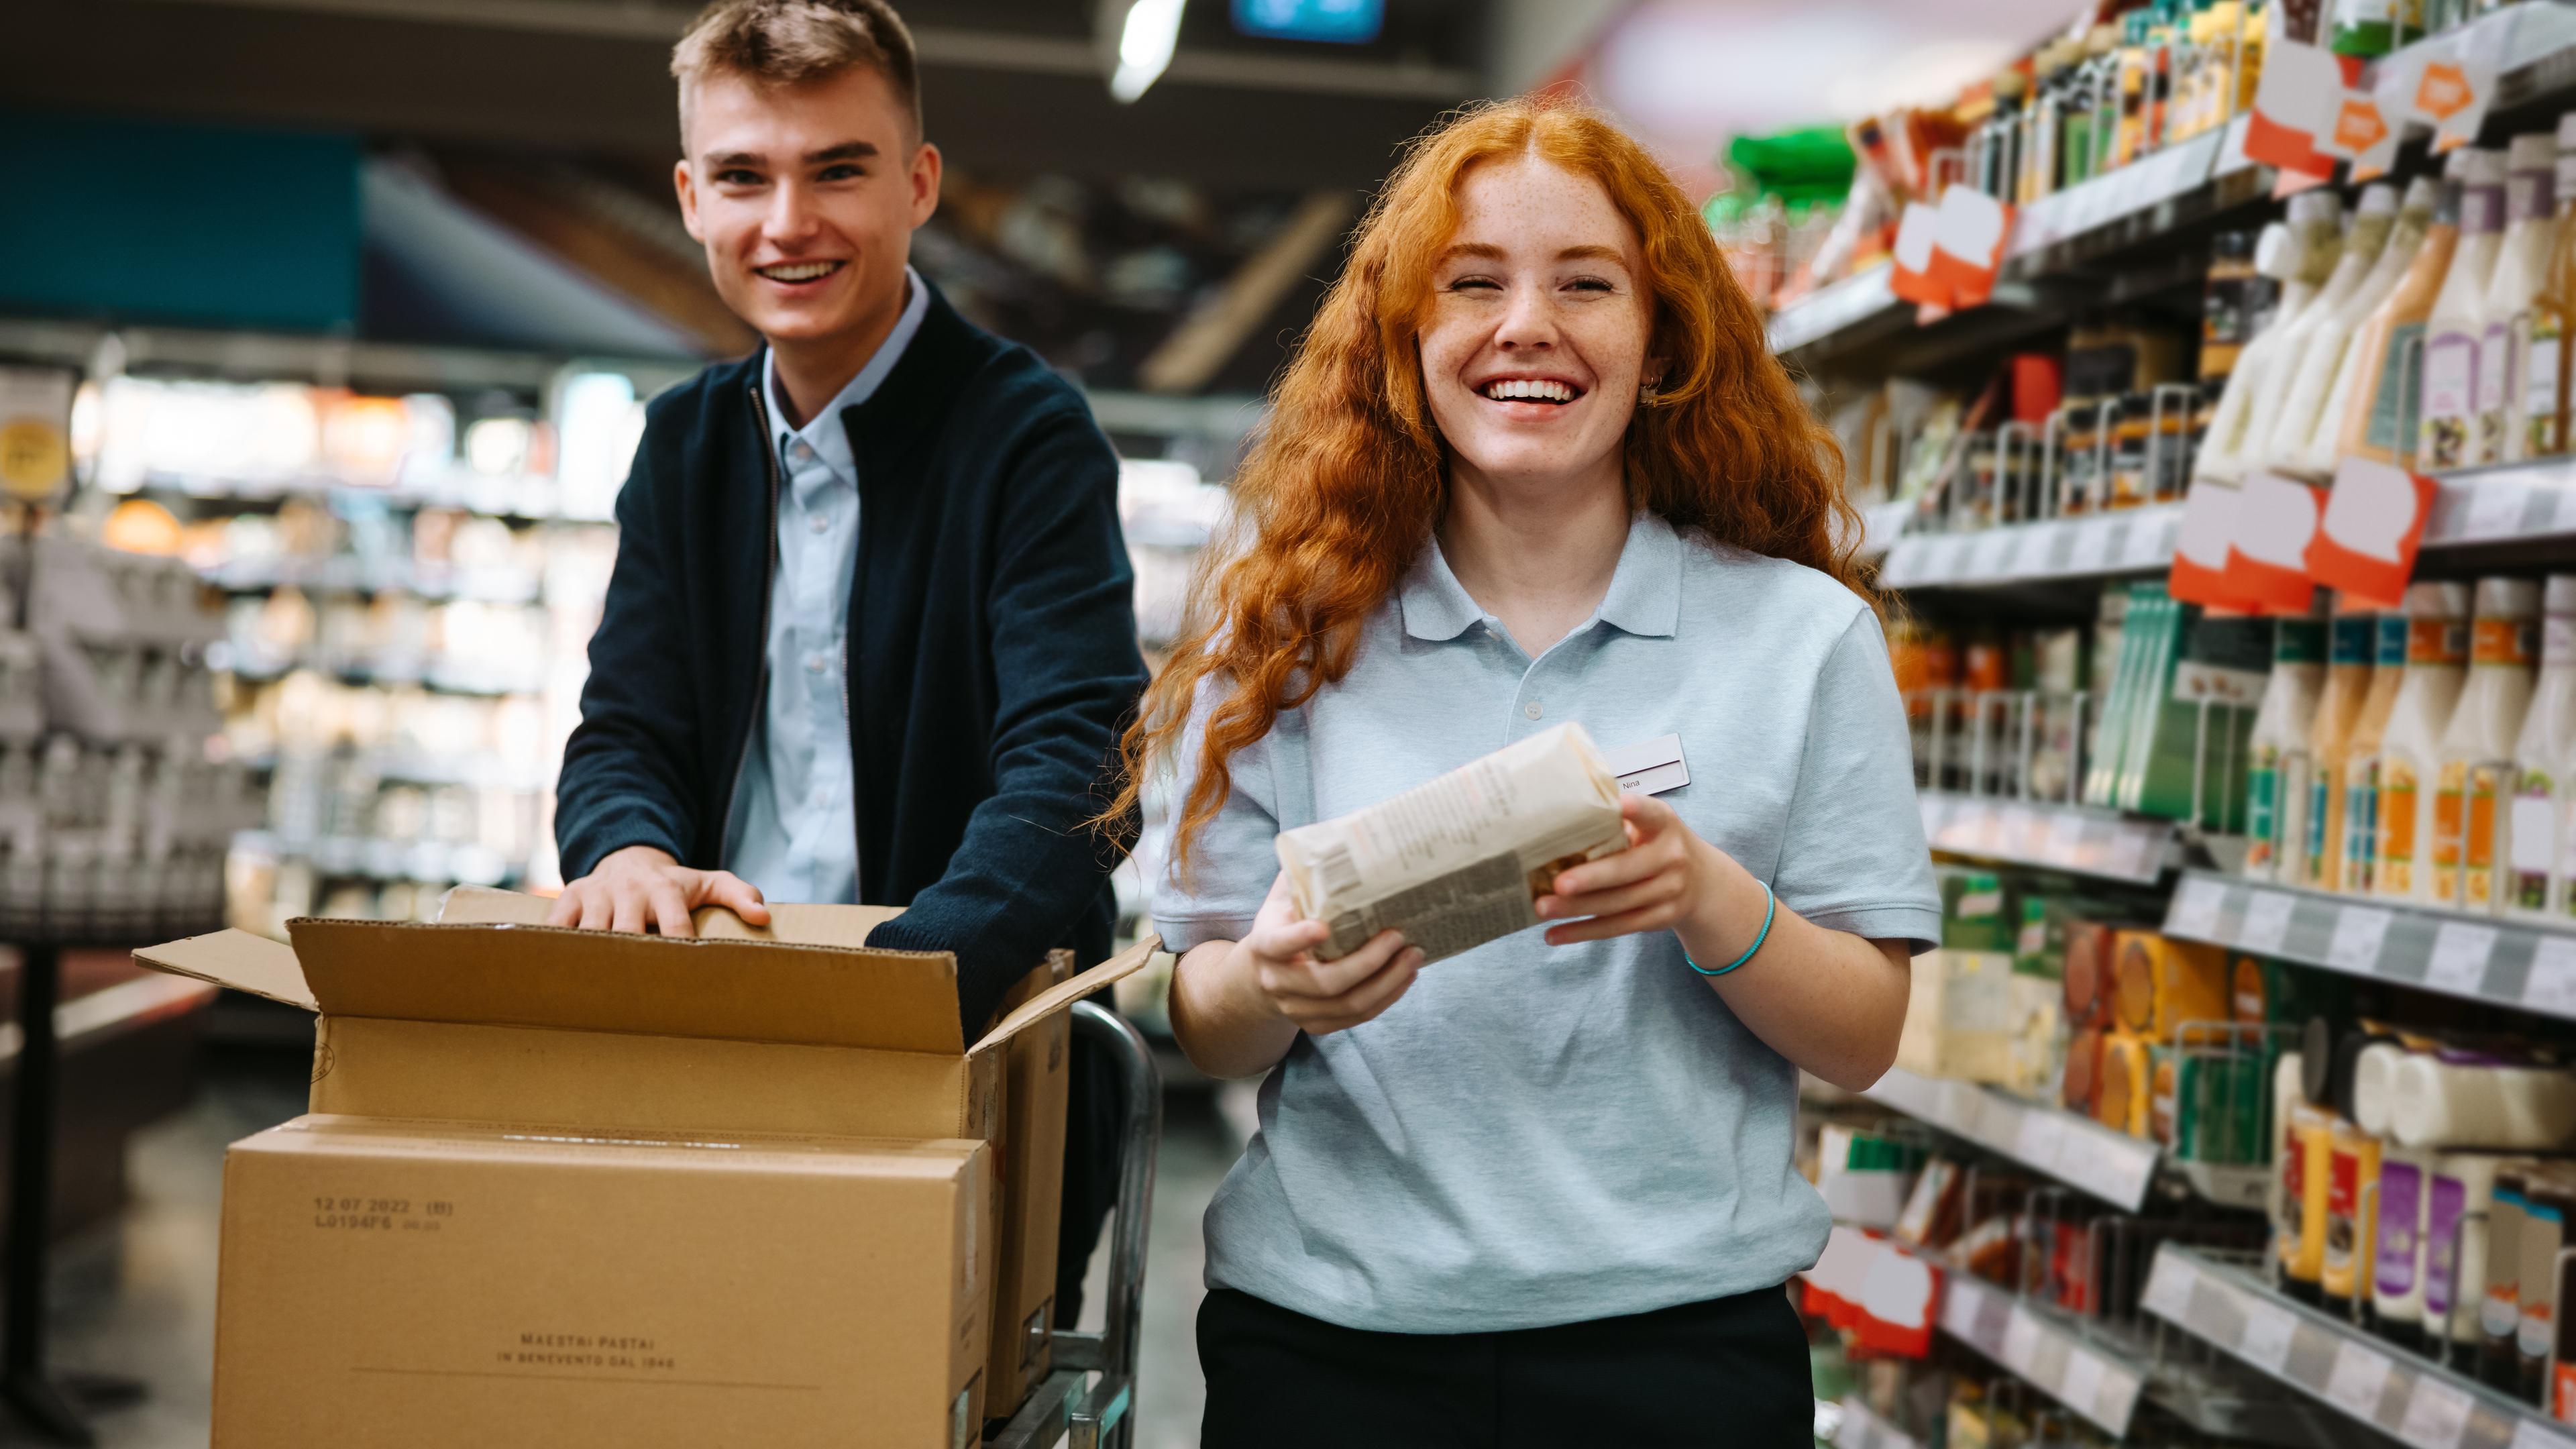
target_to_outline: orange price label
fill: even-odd
[[[2341,102],[2332,133],[2335,145],[2355,153],[2367,151],[2386,137],[2388,130],[2375,101],[2367,98],[2347,97]]]
[[[2442,61],[2428,64],[2420,80],[2416,101],[2417,109],[2439,120],[2445,120],[2469,106],[2474,101],[2474,91],[2468,79],[2456,63]]]

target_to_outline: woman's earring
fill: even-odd
[[[1638,394],[1639,406],[1650,407],[1659,406],[1665,401],[1664,397],[1655,391],[1655,381],[1641,382]]]

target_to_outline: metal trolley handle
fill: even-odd
[[[1104,1330],[1098,1333],[1058,1330],[1052,1334],[1054,1369],[1009,1423],[984,1443],[997,1449],[1046,1449],[1062,1439],[1070,1449],[1124,1449],[1132,1442],[1134,1397],[1141,1326],[1141,1297],[1162,1104],[1160,1073],[1142,1036],[1126,1020],[1089,1000],[1072,1006],[1071,1029],[1097,1043],[1118,1065],[1126,1100],[1120,1184],[1114,1214]]]

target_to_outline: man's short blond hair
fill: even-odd
[[[674,48],[670,70],[678,82],[684,146],[691,85],[708,74],[730,73],[767,85],[793,85],[835,76],[858,66],[873,70],[887,81],[911,121],[915,138],[923,134],[915,46],[906,26],[886,0],[714,0],[694,20]]]

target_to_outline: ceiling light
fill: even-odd
[[[1185,0],[1132,0],[1126,8],[1116,50],[1117,65],[1108,85],[1114,99],[1128,104],[1139,98],[1167,68],[1176,47]]]

